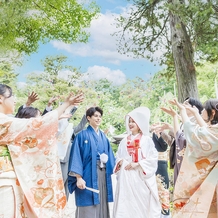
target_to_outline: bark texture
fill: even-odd
[[[178,101],[183,102],[185,98],[190,97],[197,98],[198,100],[198,94],[196,74],[193,57],[193,48],[188,34],[185,26],[177,15],[170,12],[170,26],[171,32],[172,52],[175,66],[177,82],[178,92]],[[177,0],[170,1],[174,4],[178,4]]]

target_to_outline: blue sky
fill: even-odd
[[[92,21],[89,31],[91,35],[88,43],[84,44],[74,43],[70,45],[59,41],[53,41],[47,44],[40,44],[38,52],[33,54],[30,56],[25,58],[24,65],[16,70],[20,74],[18,78],[19,82],[25,82],[26,75],[32,72],[43,72],[43,67],[40,61],[49,55],[55,55],[62,54],[67,56],[72,66],[75,67],[80,68],[83,73],[88,73],[92,75],[92,79],[106,78],[118,85],[124,83],[128,79],[132,79],[137,76],[143,79],[147,79],[156,72],[157,72],[162,68],[157,65],[157,66],[145,59],[135,59],[131,58],[126,55],[122,55],[118,53],[116,43],[116,38],[110,35],[116,31],[116,28],[114,24],[114,18],[125,12],[128,2],[124,0],[96,0],[97,4],[101,7],[101,16],[97,19]]]

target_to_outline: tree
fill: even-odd
[[[218,62],[214,63],[211,64],[211,63],[205,61],[200,65],[196,67],[198,74],[197,79],[198,77],[198,86],[200,98],[201,102],[203,103],[207,100],[211,98],[218,98],[218,89],[217,85],[218,77]]]
[[[10,63],[6,60],[1,60],[0,63],[0,83],[7,84],[10,86],[14,86],[17,80],[17,78],[18,74],[15,73],[13,67],[11,63]]]
[[[29,74],[27,78],[27,82],[26,93],[32,92],[32,91],[36,92],[39,96],[40,98],[40,102],[36,102],[36,106],[42,109],[44,108],[48,101],[52,96],[62,96],[64,92],[65,93],[73,92],[77,92],[80,88],[76,86],[76,83],[72,85],[73,81],[76,80],[78,81],[80,79],[81,75],[77,70],[71,66],[66,64],[67,60],[67,57],[63,55],[58,55],[54,56],[47,56],[43,61],[42,59],[42,63],[44,66],[44,71],[40,73],[33,73]],[[61,102],[64,99],[60,99]]]
[[[48,56],[44,59],[46,60],[42,60],[42,64],[44,65],[44,71],[47,73],[43,75],[46,80],[50,83],[54,85],[60,78],[65,78],[66,81],[68,81],[68,85],[73,85],[78,81],[81,76],[81,73],[75,68],[70,65],[64,64],[67,60],[67,57],[63,55],[58,55],[54,56]]]
[[[89,34],[85,30],[85,28],[89,27],[92,19],[95,18],[99,10],[95,3],[92,2],[88,4],[80,4],[75,0],[36,0],[32,1],[14,0],[4,0],[0,2],[0,51],[15,50],[29,54],[38,50],[39,42],[45,43],[51,40],[60,40],[66,43],[79,42],[87,42]]]
[[[159,61],[160,65],[167,65],[168,75],[175,71],[176,75],[178,91],[178,97],[179,101],[183,101],[186,97],[190,96],[198,98],[197,82],[196,77],[196,72],[194,59],[196,53],[200,60],[204,58],[213,62],[218,53],[217,49],[218,43],[217,39],[218,33],[218,29],[217,20],[218,16],[217,5],[217,1],[212,1],[194,0],[190,1],[180,0],[170,0],[166,1],[158,0],[151,0],[147,1],[141,0],[133,0],[134,7],[132,7],[127,17],[121,16],[118,20],[118,27],[122,27],[122,31],[116,33],[117,35],[121,34],[119,44],[119,51],[122,53],[131,53],[136,57],[145,57],[154,62],[156,53],[161,50],[163,54]]]

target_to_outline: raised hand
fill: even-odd
[[[48,102],[48,107],[50,107],[54,102],[60,98],[60,96],[54,96],[50,98]]]
[[[190,111],[193,115],[197,113],[199,113],[199,111],[197,107],[195,106],[192,107],[189,103],[188,105],[186,104],[183,106],[187,109],[186,110]]]
[[[28,107],[34,102],[39,99],[38,96],[38,94],[33,91],[33,92],[28,94],[28,98],[26,104],[27,108]]]
[[[159,132],[159,133],[164,131],[165,130],[169,130],[173,129],[172,125],[171,125],[168,123],[163,122],[163,123],[157,125],[153,128],[155,132]]]
[[[81,92],[80,92],[76,95],[75,95],[72,93],[69,94],[65,101],[69,103],[71,105],[76,105],[82,102],[83,102],[84,98],[84,94]]]
[[[163,122],[162,124],[161,122],[161,127],[159,127],[163,130],[161,131],[168,129],[172,129],[173,128],[171,124]]]
[[[159,129],[161,124],[159,123],[155,123],[150,126],[150,131],[152,132],[156,132],[154,133],[160,132]]]
[[[58,118],[62,115],[67,108],[72,105],[76,105],[82,102],[83,102],[84,98],[84,94],[81,92],[80,92],[76,95],[73,94],[75,93],[70,93],[62,104],[57,108],[56,109],[58,112]]]
[[[162,110],[166,113],[173,117],[178,115],[176,111],[172,108],[170,107],[171,108],[161,107],[161,111]]]
[[[169,103],[178,107],[179,109],[180,110],[185,109],[184,105],[178,102],[177,99],[173,98],[175,99],[169,100]]]

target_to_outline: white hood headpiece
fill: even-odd
[[[128,125],[130,116],[133,119],[140,129],[142,131],[143,135],[149,135],[149,128],[150,114],[150,110],[146,107],[138,107],[126,115],[126,128],[129,135],[131,132]]]

